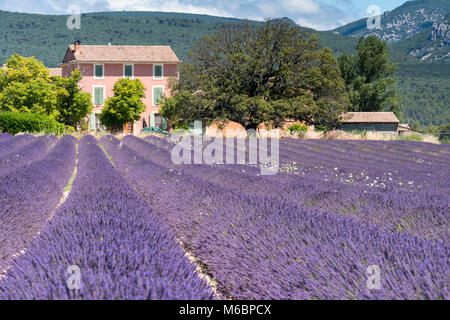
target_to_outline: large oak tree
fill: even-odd
[[[215,35],[207,36],[198,43],[190,53],[189,60],[181,66],[180,80],[173,83],[171,97],[163,101],[160,112],[174,124],[181,126],[198,119],[207,123],[229,119],[240,123],[247,128],[255,128],[262,122],[275,126],[281,126],[286,119],[295,119],[322,126],[334,127],[338,124],[341,113],[346,111],[349,103],[344,84],[337,61],[329,49],[321,49],[316,36],[301,32],[299,28],[281,20],[269,21],[264,24],[243,24],[226,26]]]

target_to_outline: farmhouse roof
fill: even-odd
[[[398,119],[393,112],[348,112],[343,115],[341,123],[399,123]]]
[[[62,74],[62,69],[60,68],[49,68],[50,72],[50,75],[51,77],[56,76],[60,76],[61,78]]]
[[[110,45],[81,45],[73,44],[69,46],[64,62],[75,60],[82,62],[169,62],[178,63],[180,61],[173,51],[170,46],[132,46]]]

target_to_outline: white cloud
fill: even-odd
[[[208,0],[19,0],[0,0],[0,10],[14,11],[35,13],[39,12],[53,14],[66,14],[70,5],[78,5],[83,13],[105,11],[149,11],[180,12],[228,17],[245,18],[253,20],[262,20],[270,18],[288,17],[302,25],[320,30],[331,29],[358,18],[351,9],[354,4],[354,0],[226,0],[222,1]]]
[[[225,10],[217,8],[213,6],[201,6],[189,3],[189,1],[167,0],[152,0],[148,1],[144,0],[106,0],[109,10],[114,11],[119,11],[123,10],[132,11],[152,11],[175,12],[191,13],[212,15],[229,17],[234,16]]]
[[[281,0],[281,4],[285,10],[292,13],[303,14],[307,14],[318,13],[320,9],[320,4],[314,1],[310,0]]]

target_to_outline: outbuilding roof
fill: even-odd
[[[348,112],[343,115],[341,122],[344,123],[399,123],[398,119],[393,112]]]

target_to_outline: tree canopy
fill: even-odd
[[[339,64],[346,86],[350,99],[352,111],[368,112],[373,111],[392,111],[396,113],[397,117],[402,118],[402,112],[396,91],[394,75],[396,67],[391,61],[389,57],[389,49],[387,43],[381,40],[376,35],[372,35],[366,38],[360,38],[357,48],[357,54],[351,55],[344,53],[339,59]]]
[[[132,121],[139,120],[140,116],[145,110],[145,105],[142,100],[145,96],[145,87],[139,79],[132,80],[127,78],[119,79],[115,84],[113,90],[114,95],[105,101],[105,105],[100,114],[100,119],[101,123],[110,129],[116,130],[122,127],[123,125]]]
[[[281,126],[286,119],[293,119],[333,128],[338,123],[340,114],[347,109],[348,101],[343,80],[336,60],[329,49],[321,49],[316,37],[303,32],[283,20],[269,21],[262,25],[245,24],[228,26],[214,35],[203,38],[191,51],[189,60],[181,66],[180,80],[172,85],[172,97],[163,100],[160,112],[176,125],[184,125],[198,119],[207,123],[229,119],[240,123],[247,128],[255,128],[262,122],[275,126]]]
[[[82,91],[79,86],[82,77],[80,72],[76,69],[69,78],[55,77],[50,77],[49,69],[44,66],[41,62],[33,57],[23,57],[15,53],[7,62],[5,69],[0,69],[0,111],[7,111],[38,114],[47,116],[67,125],[75,126],[88,114],[92,111],[91,95]]]
[[[42,114],[48,116],[54,119],[59,116],[59,112],[56,107],[57,103],[57,93],[54,86],[51,81],[48,69],[39,61],[33,57],[22,57],[15,54],[6,62],[6,69],[0,70],[0,111],[7,111]]]
[[[80,123],[82,119],[92,112],[92,102],[91,95],[81,90],[78,83],[83,79],[79,70],[76,70],[71,73],[71,76],[67,78],[57,77],[54,78],[54,83],[58,89],[58,98],[57,107],[59,114],[57,120],[67,125],[75,126]]]

